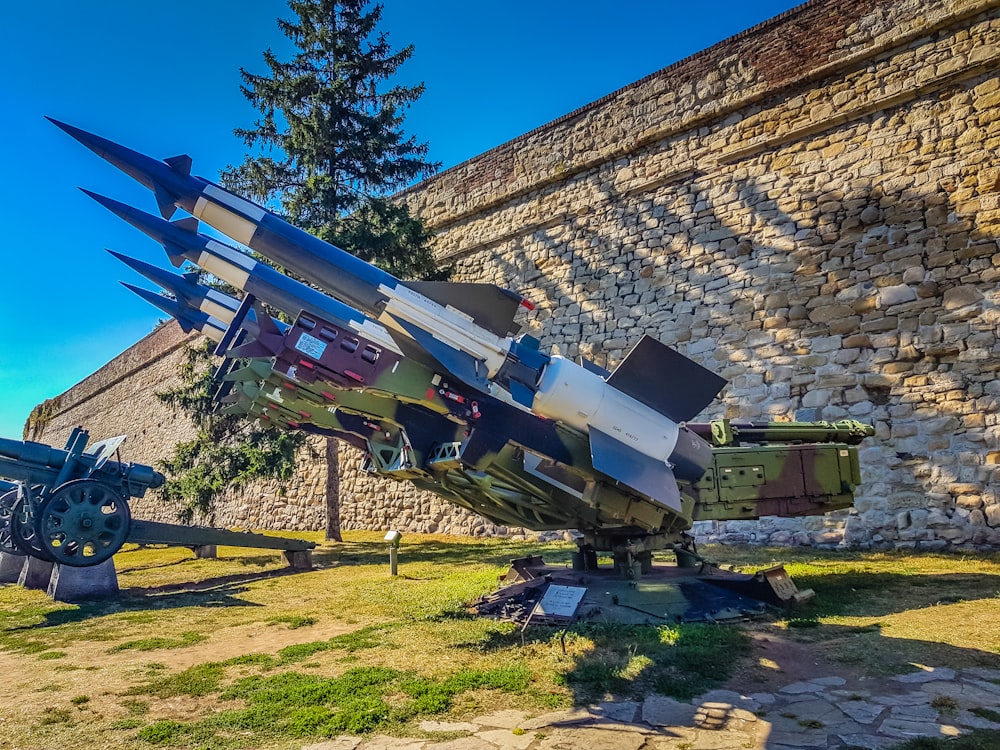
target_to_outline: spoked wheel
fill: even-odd
[[[14,507],[18,498],[19,490],[15,488],[0,494],[0,552],[20,556],[26,555],[14,542],[11,535],[11,522],[14,512]]]
[[[11,541],[24,554],[32,556],[47,562],[54,562],[54,558],[40,543],[36,529],[36,514],[39,506],[35,499],[37,493],[41,491],[41,487],[30,488],[23,484],[17,490],[18,496],[14,503],[9,525]]]
[[[130,511],[125,497],[104,483],[90,479],[78,479],[66,483],[53,492],[36,510],[36,527],[40,543],[56,562],[70,566],[81,567],[97,565],[113,556],[126,541],[130,525]]]

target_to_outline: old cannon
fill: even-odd
[[[203,553],[217,545],[282,550],[293,569],[303,570],[311,568],[310,551],[317,545],[304,540],[207,527],[172,524],[132,518],[128,499],[142,497],[146,491],[163,485],[164,476],[147,465],[110,460],[125,440],[125,435],[95,443],[87,450],[88,432],[79,426],[73,430],[63,451],[38,443],[0,438],[0,476],[12,481],[0,480],[0,552],[18,556],[29,556],[73,567],[93,567],[111,558],[125,543],[184,546]]]
[[[125,439],[123,435],[96,443],[87,448],[90,433],[77,426],[72,432],[63,451],[37,442],[0,439],[0,475],[13,482],[5,482],[0,495],[0,551],[16,555],[30,555],[44,560],[78,567],[96,565],[112,556],[126,542],[131,524],[128,497],[143,497],[145,490],[163,485],[164,476],[147,465],[111,460]]]

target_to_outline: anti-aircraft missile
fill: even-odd
[[[231,322],[240,305],[239,300],[218,290],[206,286],[197,282],[197,273],[174,274],[140,260],[108,249],[110,254],[146,278],[173,295],[176,299],[185,301],[192,307],[227,324]]]
[[[215,341],[220,341],[228,328],[227,324],[193,307],[186,303],[121,281],[123,286],[147,302],[153,305],[177,320],[183,331],[187,333],[196,330]]]
[[[682,424],[704,408],[725,384],[721,378],[650,338],[643,338],[607,378],[561,357],[540,352],[537,341],[527,336],[513,338],[513,317],[524,298],[491,285],[436,282],[405,282],[291,225],[269,211],[191,173],[191,158],[182,155],[161,162],[92,134],[53,120],[56,125],[153,191],[163,216],[169,218],[178,206],[242,244],[308,280],[351,307],[383,324],[397,342],[412,342],[467,386],[588,434],[593,467],[668,508],[680,511],[680,498],[675,478],[696,482],[711,461],[711,448],[704,440],[684,428]]]
[[[94,192],[82,191],[115,214],[161,244],[174,264],[180,266],[186,259],[219,279],[294,318],[304,311],[347,329],[397,353],[401,353],[392,338],[384,328],[347,305],[283,274],[243,252],[224,243],[197,232],[197,221],[193,219],[170,222]],[[123,259],[128,265],[157,283],[161,282]],[[143,267],[156,268],[144,263]]]

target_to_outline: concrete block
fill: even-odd
[[[58,564],[54,565],[47,589],[48,595],[56,601],[74,602],[117,595],[119,591],[118,581],[113,559],[110,558],[97,565],[88,567],[74,567]]]
[[[286,560],[291,568],[297,571],[307,571],[313,569],[312,559],[310,550],[305,550],[301,551],[286,551],[283,553]]]
[[[17,583],[19,579],[26,560],[26,556],[20,556],[4,552],[0,552],[0,583]]]
[[[35,557],[27,556],[19,577],[17,581],[19,585],[29,588],[43,590],[47,590],[54,565],[52,562],[47,562]]]
[[[218,556],[217,551],[217,545],[200,545],[192,548],[196,558],[199,559],[217,559]]]

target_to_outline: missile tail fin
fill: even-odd
[[[620,391],[676,422],[688,421],[711,403],[726,383],[724,379],[649,336],[644,336],[630,351],[622,362],[607,378],[607,382]]]
[[[394,318],[397,322],[413,339],[419,346],[439,364],[452,375],[467,385],[481,391],[488,392],[489,383],[486,377],[485,366],[478,360],[467,354],[452,347],[436,338],[430,333],[421,328],[406,321]]]
[[[174,203],[174,197],[157,183],[153,187],[154,196],[160,213],[163,218],[169,220],[173,215],[176,210]]]
[[[641,453],[608,434],[591,427],[590,432],[591,457],[594,469],[649,497],[657,504],[676,513],[682,513],[680,493],[673,473],[669,467],[663,462]]]
[[[522,297],[514,292],[492,284],[430,281],[406,281],[406,286],[444,306],[450,306],[473,318],[476,324],[489,330],[497,336],[504,337],[516,333],[520,327],[513,323],[514,316],[521,304]]]
[[[609,377],[611,373],[606,369],[587,359],[581,356],[579,363],[584,369],[594,373],[605,379]]]
[[[191,172],[192,160],[190,156],[185,154],[164,159],[164,162],[176,171],[181,173],[186,176],[189,176]]]
[[[194,217],[187,217],[170,222],[172,225],[177,228],[188,232],[197,233],[199,229],[199,220]]]

